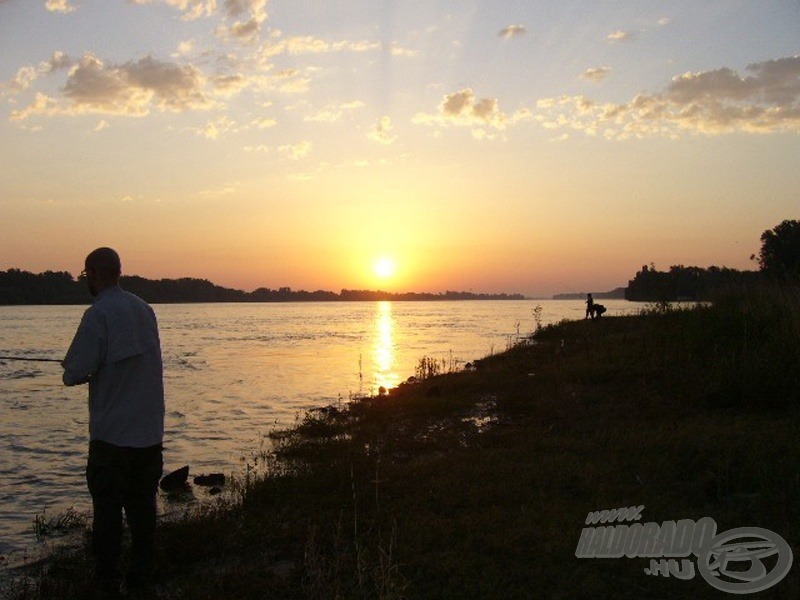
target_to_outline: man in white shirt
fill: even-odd
[[[93,503],[92,547],[95,563],[95,573],[102,588],[112,594],[119,589],[120,579],[118,568],[123,527],[122,516],[123,509],[132,534],[131,558],[126,585],[133,588],[151,583],[155,563],[156,491],[162,472],[162,447],[164,423],[163,369],[157,321],[153,310],[147,303],[119,287],[121,264],[118,254],[111,248],[100,248],[87,255],[84,274],[94,299],[92,306],[85,312],[62,365],[64,369],[63,382],[67,386],[89,383],[89,453],[86,476]]]

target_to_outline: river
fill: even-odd
[[[160,323],[166,396],[165,472],[189,464],[192,474],[238,471],[273,428],[290,425],[305,410],[394,387],[412,375],[424,355],[459,369],[465,363],[502,350],[535,329],[534,307],[541,306],[541,324],[583,318],[585,306],[581,301],[529,300],[517,301],[363,302],[153,305]],[[88,421],[85,385],[66,389],[61,383],[61,367],[56,363],[0,361],[0,555],[17,554],[36,545],[32,524],[36,515],[54,515],[73,507],[77,512],[90,513],[90,502],[84,479]],[[0,355],[62,358],[86,306],[0,306]],[[636,312],[638,305],[619,300],[602,300],[610,315]]]

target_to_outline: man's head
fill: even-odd
[[[93,251],[86,257],[84,270],[91,294],[95,296],[107,288],[117,285],[121,272],[121,263],[120,258],[116,251],[107,247],[103,247]]]

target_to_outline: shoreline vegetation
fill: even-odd
[[[412,292],[395,293],[376,290],[354,290],[342,289],[339,293],[321,290],[312,291],[294,290],[288,287],[273,289],[262,287],[250,292],[219,286],[205,279],[189,278],[152,280],[137,276],[124,276],[120,277],[120,284],[124,289],[137,295],[149,303],[229,303],[250,302],[257,303],[280,302],[377,301],[494,300],[525,300],[525,295],[501,293],[494,294],[459,291],[447,291],[442,293]],[[70,273],[48,271],[37,274],[15,269],[0,272],[0,305],[62,305],[87,304],[91,302],[91,297],[82,279],[75,279]]]
[[[714,518],[720,532],[741,527],[760,527],[780,534],[800,557],[800,444],[796,443],[800,407],[800,287],[764,284],[717,293],[712,302],[679,309],[665,303],[650,305],[639,315],[564,322],[543,327],[519,344],[458,371],[444,372],[422,359],[415,380],[379,394],[309,411],[289,429],[271,432],[269,447],[253,454],[224,502],[198,506],[159,524],[159,578],[154,598],[637,598],[724,597],[697,573],[692,579],[646,575],[650,558],[577,558],[576,549],[590,512],[641,506],[642,523]],[[91,597],[87,534],[78,546],[60,549],[39,563],[19,568],[4,593],[15,600]],[[800,570],[795,566],[785,578],[758,597],[800,598]]]
[[[429,301],[454,300],[522,300],[530,299],[519,293],[478,293],[462,291],[447,291],[442,293],[420,292],[387,292],[379,290],[353,290],[343,289],[338,293],[324,290],[308,291],[281,287],[277,289],[262,287],[250,292],[219,286],[205,279],[189,278],[151,280],[138,276],[122,276],[120,282],[123,288],[139,296],[149,303],[325,302],[348,301]],[[673,266],[667,271],[658,271],[653,264],[643,266],[628,283],[627,287],[620,287],[604,292],[589,290],[596,300],[609,299],[623,299],[640,302],[707,301],[721,288],[757,285],[765,279],[763,272],[738,270],[713,266],[708,268]],[[91,297],[83,281],[75,278],[70,273],[48,271],[36,274],[18,269],[10,269],[0,272],[0,305],[46,305],[89,304]],[[552,300],[585,300],[585,293],[571,292],[552,295]]]

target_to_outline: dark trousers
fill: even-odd
[[[131,534],[131,552],[128,576],[130,580],[145,580],[152,576],[155,564],[156,528],[156,493],[163,466],[161,445],[142,448],[121,447],[97,440],[90,442],[86,477],[93,504],[92,552],[94,557],[96,576],[103,581],[119,579],[119,564],[123,526],[122,515],[123,509]]]

